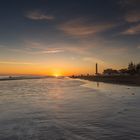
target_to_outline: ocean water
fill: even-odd
[[[85,80],[77,80],[66,78],[58,79],[60,78],[48,78],[44,79],[30,79],[22,80],[4,81],[0,81],[0,140],[140,140],[140,87],[136,87],[117,85],[84,81]]]

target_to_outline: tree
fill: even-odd
[[[119,70],[121,74],[128,74],[128,69],[124,68],[125,69],[121,69]]]
[[[131,61],[128,65],[128,73],[132,75],[136,74],[136,67],[134,63],[132,62]]]
[[[136,66],[136,73],[140,75],[140,64],[139,62]]]

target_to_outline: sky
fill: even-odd
[[[95,63],[98,63],[100,72],[107,68],[119,69],[127,67],[128,63],[132,61],[136,63],[140,62],[140,0],[1,0],[0,3],[0,74],[23,74],[46,75],[60,75],[83,74],[95,74]]]

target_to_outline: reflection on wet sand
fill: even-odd
[[[115,85],[95,82],[91,82],[82,80],[75,80],[67,78],[62,79],[54,78],[50,78],[46,79],[36,79],[32,80],[12,81],[4,81],[0,83],[0,113],[1,111],[0,119],[0,140],[17,140],[21,139],[26,140],[34,139],[32,140],[54,140],[58,139],[77,140],[91,140],[96,139],[100,140],[105,139],[110,140],[115,139],[119,140],[126,139],[134,139],[139,140],[140,138],[139,130],[140,124],[140,111],[139,109],[140,97],[139,93],[140,89],[139,87],[135,87]],[[133,96],[132,93],[136,93]]]

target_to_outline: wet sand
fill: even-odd
[[[87,80],[78,80],[66,78],[61,79],[55,78],[48,78],[44,79],[19,80],[7,81],[1,81],[0,84],[0,140],[140,140],[140,108],[140,97],[139,90],[140,92],[140,87],[136,87],[102,83],[86,81]]]

